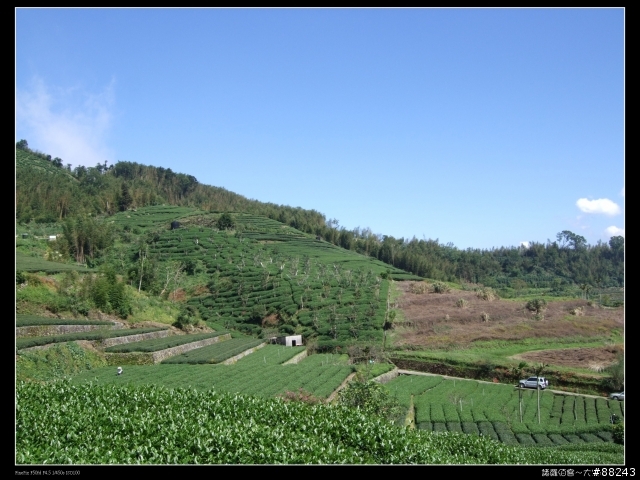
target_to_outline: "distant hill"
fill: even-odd
[[[566,231],[558,234],[558,241],[543,244],[534,242],[526,249],[512,247],[483,250],[476,249],[460,250],[450,245],[439,244],[437,240],[397,239],[392,236],[376,234],[368,229],[336,228],[321,212],[252,200],[222,188],[202,184],[193,176],[160,167],[147,166],[131,162],[119,162],[112,166],[78,167],[72,171],[63,168],[60,159],[47,160],[51,157],[25,148],[16,150],[16,220],[20,223],[33,221],[43,223],[59,221],[82,214],[111,215],[123,209],[138,208],[163,204],[197,208],[205,212],[233,212],[260,215],[280,222],[339,246],[371,257],[421,277],[448,281],[478,283],[500,289],[502,296],[516,296],[530,289],[545,289],[549,295],[571,296],[580,295],[579,285],[588,285],[592,290],[624,286],[624,237],[613,237],[610,242],[587,245],[582,236]]]

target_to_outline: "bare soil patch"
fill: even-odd
[[[185,290],[181,288],[178,288],[169,294],[169,299],[170,299],[174,302],[182,302],[186,301],[187,296]]]
[[[211,293],[209,289],[206,285],[197,285],[193,290],[193,296],[197,296],[206,295],[210,293]]]
[[[544,350],[528,352],[513,356],[514,359],[526,361],[530,363],[547,363],[560,366],[585,368],[586,367],[594,371],[601,371],[608,366],[616,363],[617,355],[624,349],[620,346],[608,346],[610,347],[590,348],[576,348],[556,350]]]
[[[450,348],[456,346],[467,346],[476,341],[491,340],[520,340],[528,338],[556,338],[576,336],[589,337],[602,337],[614,330],[624,329],[624,309],[606,309],[588,305],[586,300],[549,301],[543,320],[535,320],[532,313],[525,308],[525,301],[501,300],[486,301],[478,298],[474,291],[452,290],[445,294],[427,293],[421,294],[411,293],[411,282],[398,282],[397,285],[403,292],[396,304],[405,316],[405,322],[401,327],[396,329],[396,343],[400,345],[422,346],[428,348]],[[568,313],[577,307],[583,307],[584,316],[575,316]],[[466,308],[457,307],[456,302],[463,298],[466,302]],[[483,314],[488,315],[489,321],[483,321]]]
[[[278,325],[279,321],[278,317],[276,314],[272,314],[263,318],[262,323],[262,327],[274,327]]]

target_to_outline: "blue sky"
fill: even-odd
[[[252,199],[318,210],[348,229],[358,227],[398,238],[431,238],[464,249],[519,245],[523,241],[545,242],[566,229],[584,236],[590,244],[624,233],[624,9],[18,9],[16,13],[16,140],[27,139],[30,147],[61,158],[65,164],[94,166],[98,162],[132,161],[193,175],[202,183],[222,187]]]

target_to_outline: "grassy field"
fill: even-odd
[[[535,364],[544,364],[553,387],[578,392],[605,395],[612,387],[606,385],[610,376],[606,368],[617,363],[624,352],[624,308],[606,308],[583,299],[548,298],[540,316],[526,307],[526,300],[483,299],[483,289],[474,290],[467,286],[440,294],[427,289],[425,293],[419,293],[413,282],[397,282],[395,287],[399,293],[395,301],[399,309],[397,327],[391,333],[387,343],[390,356],[402,368],[484,380],[497,379],[502,382],[516,384],[518,375],[528,375]],[[523,361],[527,365],[522,373],[513,372]]]
[[[394,352],[394,356],[409,358],[421,357],[430,359],[473,364],[491,364],[498,365],[504,363],[515,366],[520,361],[519,356],[534,351],[541,351],[574,349],[578,348],[583,349],[597,348],[608,346],[615,351],[614,345],[624,342],[622,337],[616,336],[612,337],[600,337],[531,338],[511,341],[499,340],[478,341],[465,348],[446,350],[407,350]],[[559,371],[570,371],[599,376],[603,376],[607,374],[590,369],[587,361],[583,367],[578,366],[570,367],[559,365],[553,367]]]

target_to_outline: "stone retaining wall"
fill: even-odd
[[[399,375],[399,371],[398,368],[395,368],[389,372],[385,373],[374,378],[373,381],[380,382],[378,383],[384,384],[395,378]]]
[[[129,352],[125,353],[106,353],[105,356],[108,365],[112,366],[131,365],[150,365],[154,364],[152,353],[148,352]]]
[[[346,387],[347,384],[355,377],[356,373],[354,372],[348,376],[336,390],[332,393],[330,395],[325,401],[325,403],[329,404],[330,403],[336,398],[340,390],[341,390]]]
[[[81,332],[93,331],[102,329],[107,330],[122,328],[115,325],[111,326],[107,325],[34,325],[32,326],[16,327],[16,337],[52,336],[56,335]]]
[[[155,352],[137,352],[115,353],[107,353],[106,357],[109,365],[148,365],[160,363],[164,359],[184,353],[188,351],[204,347],[222,341],[229,340],[232,336],[228,333],[219,336],[189,343],[165,349]]]
[[[161,330],[161,331],[118,337],[111,338],[107,338],[101,341],[101,346],[106,347],[123,344],[131,343],[139,341],[151,339],[156,338],[163,338],[168,336],[170,332],[169,330]]]
[[[308,356],[307,350],[306,349],[301,352],[285,362],[282,363],[282,365],[292,364],[296,364],[298,363]]]
[[[235,363],[241,358],[252,353],[266,345],[266,343],[263,343],[259,345],[243,352],[222,362],[221,364],[226,365],[233,364]]]
[[[153,363],[158,363],[167,358],[179,355],[192,350],[204,347],[221,341],[230,340],[232,336],[228,333],[219,336],[185,344],[155,352],[152,353]]]

